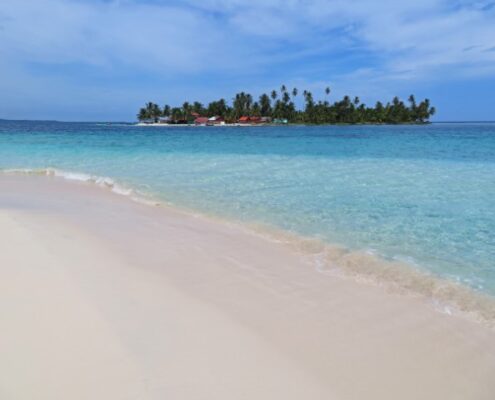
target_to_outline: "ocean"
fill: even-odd
[[[418,126],[316,126],[216,127],[140,127],[124,124],[0,121],[0,168],[3,172],[48,173],[71,179],[86,180],[108,187],[121,194],[142,197],[241,223],[266,226],[347,249],[372,254],[384,260],[402,263],[430,275],[463,284],[488,295],[495,296],[495,123],[442,123]]]

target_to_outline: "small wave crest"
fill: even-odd
[[[92,184],[109,190],[116,194],[129,197],[135,201],[142,203],[153,205],[158,205],[158,202],[150,200],[143,195],[138,193],[134,190],[118,183],[113,179],[108,177],[93,175],[81,172],[68,171],[55,168],[40,168],[38,169],[4,169],[0,171],[5,175],[16,175],[43,176],[54,177],[72,181],[82,182]]]

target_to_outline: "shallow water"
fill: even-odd
[[[459,281],[495,296],[495,124],[435,124],[424,126],[360,126],[221,128],[206,127],[194,128],[135,127],[127,125],[110,126],[83,123],[19,122],[2,121],[0,125],[0,169],[40,169],[49,168],[111,178],[122,185],[116,189],[126,195],[126,187],[170,203],[245,222],[258,222],[353,249],[371,250],[388,259],[404,261],[419,269],[431,272],[438,276]],[[73,175],[72,178],[87,179],[86,175]]]

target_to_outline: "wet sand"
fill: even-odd
[[[0,187],[0,397],[7,399],[164,399],[464,399],[493,399],[495,395],[495,331],[466,317],[441,314],[423,298],[389,292],[383,288],[330,274],[320,274],[308,260],[282,243],[272,242],[246,229],[169,208],[144,205],[89,184],[68,182],[53,177],[1,176]]]

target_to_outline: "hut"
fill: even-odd
[[[195,125],[206,125],[208,123],[209,119],[208,117],[204,117],[198,116],[194,121]]]

